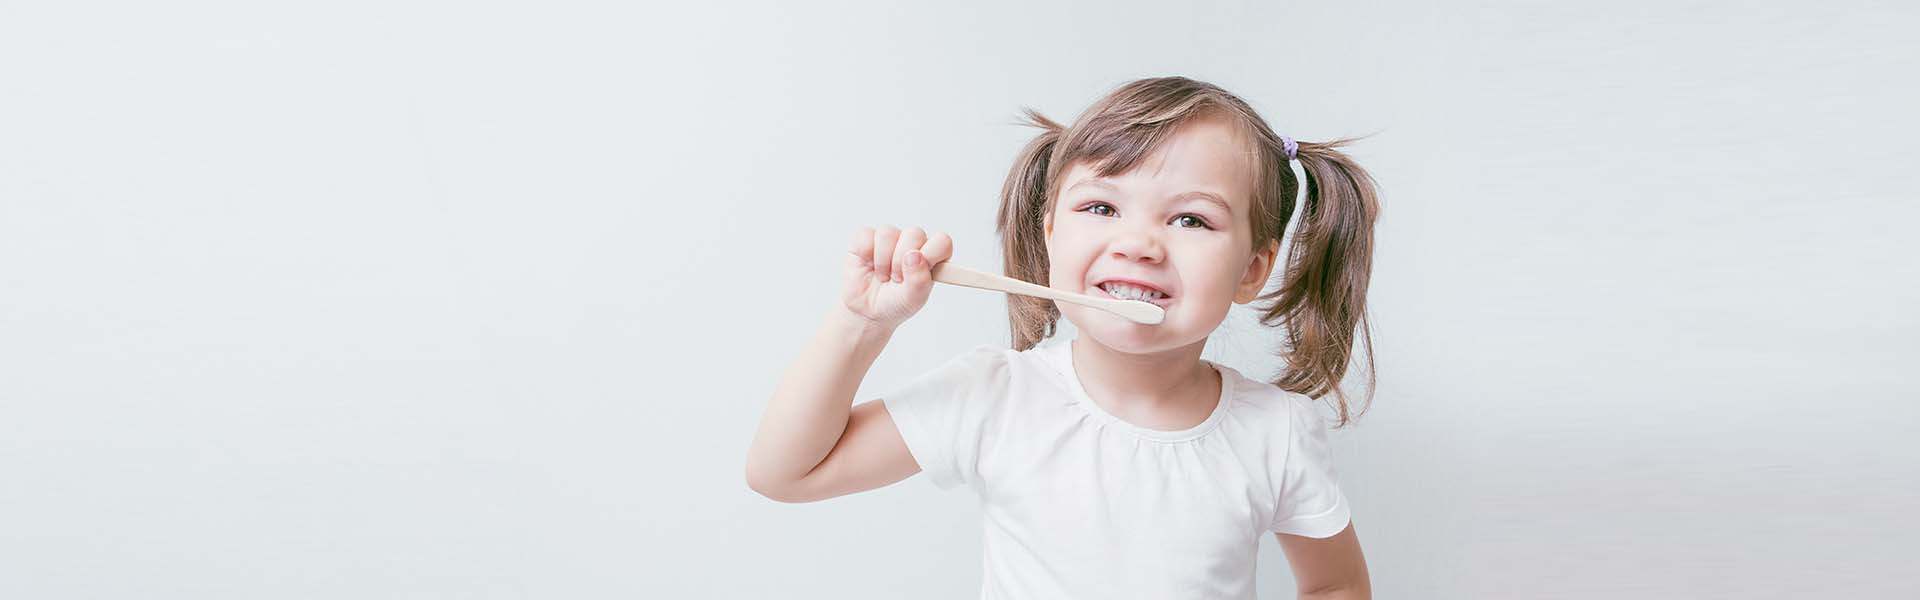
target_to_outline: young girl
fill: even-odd
[[[760,494],[786,503],[815,501],[885,486],[922,470],[939,490],[965,484],[980,496],[986,523],[983,598],[1253,598],[1258,536],[1274,531],[1305,597],[1370,598],[1369,578],[1313,399],[1326,399],[1344,426],[1353,415],[1341,386],[1357,327],[1371,354],[1364,308],[1377,206],[1371,178],[1335,147],[1351,142],[1301,143],[1275,133],[1242,99],[1208,83],[1175,77],[1132,81],[1098,101],[1069,128],[1027,111],[1041,135],[1022,151],[1004,187],[998,225],[1008,276],[1071,292],[1143,300],[1165,308],[1165,322],[1147,326],[1087,307],[1010,294],[1011,348],[977,347],[877,400],[848,407],[860,382],[897,327],[924,305],[932,289],[931,268],[952,256],[951,239],[918,229],[860,229],[847,260],[845,297],[781,381],[749,450],[747,483]],[[1262,324],[1285,327],[1279,346],[1288,368],[1270,383],[1201,358],[1205,342],[1234,305],[1264,300]],[[1298,160],[1306,173],[1304,207],[1277,291],[1264,295],[1299,186],[1289,163]],[[1062,316],[1074,323],[1076,338],[1049,342]]]

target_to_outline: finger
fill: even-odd
[[[952,257],[953,248],[950,236],[945,233],[936,233],[931,235],[921,249],[921,253],[925,258],[929,267],[943,263]]]
[[[890,278],[894,251],[899,234],[898,229],[890,225],[886,225],[876,229],[874,236],[872,262],[875,273],[881,281],[886,281]]]
[[[846,277],[850,279],[857,278],[866,278],[872,269],[868,258],[857,256],[850,254],[845,254],[843,260]]]
[[[862,226],[855,231],[849,246],[849,252],[858,259],[862,264],[870,261],[873,253],[874,231],[871,227]]]
[[[847,277],[851,279],[856,278],[865,279],[872,270],[871,257],[872,257],[873,229],[863,226],[856,229],[848,246],[849,251],[845,259]]]
[[[904,282],[907,272],[906,259],[910,251],[916,251],[926,242],[926,233],[919,227],[912,227],[903,231],[896,245],[895,262],[892,280],[896,282]]]

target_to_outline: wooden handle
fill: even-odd
[[[1030,296],[1071,303],[1106,311],[1143,324],[1159,324],[1164,320],[1165,311],[1159,306],[1146,302],[1105,298],[1067,292],[995,274],[978,271],[946,262],[934,266],[932,273],[934,281],[954,285]]]

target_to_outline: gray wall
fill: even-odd
[[[1909,4],[1823,3],[1202,3],[1186,7],[1005,4],[814,9],[776,3],[655,9],[627,3],[350,2],[298,7],[192,1],[163,3],[8,2],[0,17],[0,596],[16,598],[291,598],[974,597],[980,580],[979,511],[970,493],[939,493],[921,479],[816,505],[779,505],[746,489],[744,452],[775,380],[834,299],[844,237],[861,224],[919,225],[953,234],[960,264],[997,266],[991,216],[1001,177],[1030,131],[1009,125],[1021,104],[1067,120],[1112,86],[1136,77],[1177,73],[1218,83],[1250,99],[1280,131],[1308,141],[1379,132],[1354,153],[1383,183],[1384,209],[1372,296],[1380,379],[1374,411],[1334,439],[1380,598],[1912,597],[1920,464],[1915,244],[1917,11]],[[860,392],[867,400],[978,343],[1005,343],[1001,296],[944,285],[880,359]],[[1261,333],[1237,314],[1208,353],[1253,374],[1271,374]],[[1290,597],[1291,578],[1272,539],[1262,542],[1261,597]]]

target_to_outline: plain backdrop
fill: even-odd
[[[980,510],[971,492],[940,493],[922,478],[817,504],[781,504],[754,494],[743,481],[745,451],[776,381],[837,297],[844,241],[859,225],[916,225],[953,235],[959,264],[999,267],[992,219],[1005,170],[1034,131],[1011,124],[1022,105],[1066,121],[1113,87],[1140,76],[1183,75],[1219,84],[1249,100],[1277,130],[1308,141],[1374,133],[1351,152],[1380,181],[1383,207],[1371,299],[1379,378],[1373,411],[1333,440],[1379,598],[1658,598],[1915,597],[1920,469],[1916,242],[1920,9],[1895,2],[886,3],[378,2],[25,2],[0,3],[0,598],[973,598],[980,588]],[[942,285],[872,368],[857,399],[869,400],[979,343],[1006,344],[1003,295]],[[1207,352],[1257,378],[1274,374],[1270,335],[1236,312]],[[1291,598],[1293,580],[1270,536],[1258,561],[1261,598]]]

